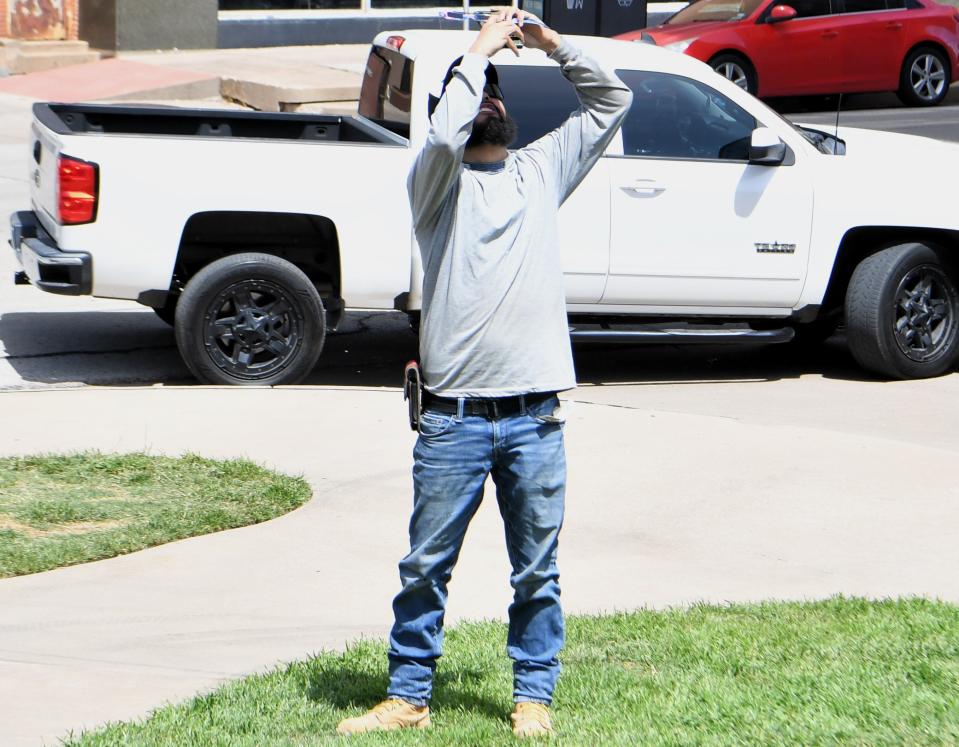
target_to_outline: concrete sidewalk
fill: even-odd
[[[178,51],[122,53],[119,57],[86,64],[0,79],[0,93],[40,100],[71,102],[101,100],[124,101],[176,100],[182,102],[220,96],[265,111],[293,110],[308,104],[332,104],[339,109],[355,108],[369,45],[328,45],[324,46],[221,50]]]
[[[308,387],[271,390],[156,387],[0,393],[4,424],[0,454],[19,454],[92,449],[176,454],[191,450],[212,457],[244,456],[288,472],[306,474],[315,496],[303,509],[265,524],[192,539],[100,562],[0,582],[0,745],[32,745],[108,721],[139,717],[165,702],[182,700],[227,680],[366,635],[384,635],[390,622],[390,599],[397,588],[396,561],[405,551],[413,436],[406,427],[399,391]],[[646,409],[650,389],[617,386],[578,389],[568,430],[570,486],[561,557],[565,606],[570,613],[713,601],[818,598],[838,593],[878,597],[922,594],[959,602],[959,549],[953,534],[959,520],[959,493],[948,465],[955,463],[957,444],[928,445],[919,429],[884,438],[870,407],[824,409],[820,427],[779,424],[774,415],[802,389],[822,403],[824,390],[846,399],[855,383],[825,382],[811,390],[800,381],[702,384],[691,409],[714,409],[710,415]],[[506,558],[495,501],[486,501],[471,531],[451,588],[449,619],[503,617],[509,601]],[[931,404],[956,389],[956,377],[870,393],[907,398],[922,384]],[[667,388],[683,403],[682,386]],[[736,419],[725,412],[755,413]]]

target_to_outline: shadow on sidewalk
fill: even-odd
[[[191,386],[197,384],[180,358],[171,328],[146,309],[142,311],[6,313],[0,317],[0,339],[9,365],[20,382],[2,381],[4,387],[13,388],[73,382],[86,385],[139,386],[159,383]],[[840,335],[821,346],[811,348],[793,344],[757,346],[731,345],[577,345],[573,349],[579,383],[601,385],[765,381],[792,379],[809,373],[845,380],[872,380],[852,359]],[[303,384],[314,386],[339,386],[369,388],[400,388],[404,363],[418,356],[418,341],[403,314],[386,312],[349,313],[337,333],[329,334],[319,363]]]

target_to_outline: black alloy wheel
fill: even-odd
[[[889,378],[922,378],[940,375],[950,370],[959,358],[959,294],[954,267],[948,254],[935,247],[914,243],[890,247],[868,257],[856,267],[849,284],[846,300],[846,330],[851,353],[864,368]]]
[[[939,265],[920,265],[907,273],[900,282],[895,295],[895,310],[894,315],[895,339],[902,353],[911,360],[920,363],[934,361],[948,350],[948,342],[956,333],[957,292],[952,282]]]
[[[176,338],[182,355],[189,368],[201,381],[219,384],[273,385],[296,383],[309,373],[321,352],[325,336],[325,311],[315,287],[302,271],[287,261],[265,254],[242,254],[226,257],[206,267],[187,284],[177,308]]]
[[[204,316],[205,344],[214,363],[227,374],[238,379],[264,379],[280,371],[294,359],[297,348],[301,343],[302,317],[295,311],[285,290],[273,283],[259,280],[246,280],[225,288],[209,305]]]

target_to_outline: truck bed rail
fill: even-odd
[[[123,134],[130,135],[301,140],[366,143],[406,146],[407,140],[361,116],[253,112],[232,110],[186,109],[177,107],[64,104],[40,102],[33,106],[34,115],[41,123],[56,133],[64,135],[91,134]]]

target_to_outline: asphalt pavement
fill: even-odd
[[[959,142],[959,86],[953,86],[942,105],[931,108],[918,108],[904,107],[893,94],[867,94],[843,96],[841,102],[837,96],[774,100],[769,103],[793,121],[817,125],[828,129],[835,126],[838,121],[840,127],[852,127],[874,129],[933,138],[953,142]]]
[[[387,630],[410,507],[410,434],[397,381],[417,342],[400,314],[351,313],[305,385],[272,390],[205,387],[192,382],[176,353],[171,330],[147,309],[130,302],[50,296],[12,282],[13,254],[0,251],[0,455],[92,449],[247,458],[309,479],[315,497],[300,510],[261,525],[178,542],[120,558],[0,582],[0,746],[36,745],[106,721],[139,717],[165,702],[182,700],[221,682]],[[567,429],[570,476],[568,510],[560,558],[566,610],[586,612],[710,602],[820,598],[838,593],[875,597],[923,595],[959,602],[959,549],[954,536],[959,517],[959,489],[950,468],[959,454],[959,374],[926,381],[880,382],[861,373],[839,336],[815,353],[788,346],[721,348],[658,346],[583,347],[575,350],[580,387],[564,396],[573,404]],[[471,529],[451,590],[449,619],[503,617],[508,601],[508,571],[496,504],[486,501]],[[27,206],[27,144],[30,98],[0,95],[0,212]],[[856,110],[884,128],[895,128],[897,117],[925,117],[928,112],[894,109],[883,116]],[[956,116],[952,106],[929,112],[929,116]]]

